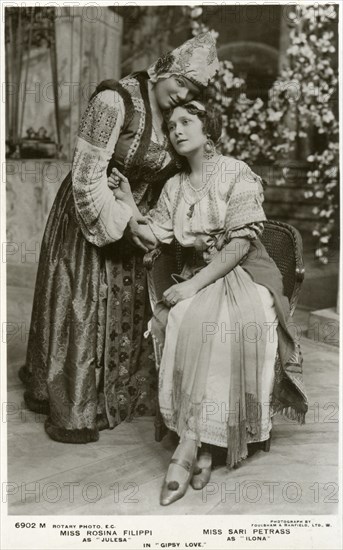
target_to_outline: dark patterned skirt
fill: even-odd
[[[52,439],[65,442],[82,443],[98,440],[99,429],[112,428],[124,420],[131,420],[135,415],[155,414],[157,384],[152,344],[150,338],[145,340],[144,335],[151,312],[149,304],[145,271],[142,262],[143,254],[124,240],[102,248],[90,244],[84,237],[77,221],[72,191],[71,173],[62,183],[49,216],[43,239],[37,276],[27,354],[26,366],[21,370],[21,378],[26,380],[27,389],[24,395],[26,404],[31,410],[48,415],[44,428]]]

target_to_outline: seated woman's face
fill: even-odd
[[[182,76],[173,75],[171,77],[160,79],[156,82],[154,89],[157,102],[162,110],[173,108],[177,105],[190,101],[200,94],[200,90],[196,85],[186,78]]]
[[[187,157],[205,144],[207,138],[203,131],[202,123],[198,116],[190,113],[184,107],[176,107],[173,112],[168,122],[169,137],[172,145],[178,154]]]

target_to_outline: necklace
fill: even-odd
[[[162,134],[158,132],[156,124],[158,124],[158,120],[154,122],[155,113],[152,109],[151,114],[151,121],[153,133],[151,135],[149,147],[149,151],[154,158],[154,162],[157,167],[161,168],[166,161],[168,153],[168,142],[166,134],[162,132]],[[153,135],[154,132],[155,138]],[[161,126],[162,129],[162,123]]]
[[[213,177],[219,158],[218,159],[212,171],[204,185],[198,189],[193,187],[188,174],[183,174],[182,179],[182,189],[185,202],[189,205],[189,209],[186,216],[190,219],[193,217],[195,206],[198,203],[206,196],[212,184]]]
[[[156,138],[157,143],[160,144],[164,145],[166,141],[166,137],[164,133],[162,135],[164,136],[160,138],[160,134],[157,130],[156,126],[154,122],[154,117],[152,114],[152,127],[154,131]]]
[[[151,120],[153,130],[155,134],[157,143],[164,146],[166,142],[166,136],[163,131],[158,132],[158,124],[162,131],[163,118],[159,107],[157,103],[154,91],[152,89],[150,79],[148,82],[148,94],[150,102]]]
[[[194,213],[194,209],[196,204],[202,200],[206,195],[212,183],[212,178],[210,177],[204,186],[199,189],[195,189],[190,183],[189,177],[187,173],[182,181],[182,186],[185,202],[189,205],[189,209],[187,215],[188,218],[191,219]]]
[[[191,188],[193,192],[197,194],[203,190],[208,184],[208,181],[206,182],[205,183],[202,187],[198,188],[193,187],[190,180],[189,175],[188,177],[188,184],[190,188]]]

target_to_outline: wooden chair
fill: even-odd
[[[302,240],[298,231],[290,225],[282,222],[268,220],[264,225],[264,230],[261,239],[267,251],[278,267],[283,277],[284,291],[290,302],[290,311],[292,316],[296,307],[305,272],[303,263]],[[171,276],[172,273],[180,273],[183,265],[183,248],[175,241],[171,246],[163,245],[159,248],[145,255],[143,264],[147,267],[149,295],[152,309],[154,309],[155,305],[162,297],[164,291],[175,283]],[[158,405],[155,420],[155,440],[160,442],[168,430],[164,423]],[[161,345],[153,337],[156,365],[159,369],[162,353]],[[270,447],[270,439],[264,443],[263,449],[268,452]]]

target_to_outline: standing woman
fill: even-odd
[[[150,314],[145,273],[142,263],[143,254],[151,245],[147,228],[139,224],[141,217],[154,205],[165,182],[178,171],[162,127],[162,111],[192,99],[200,93],[218,69],[215,43],[211,33],[202,33],[161,58],[145,72],[135,73],[119,81],[103,81],[92,96],[80,124],[71,172],[62,183],[49,216],[43,240],[36,283],[26,363],[19,375],[26,383],[25,402],[31,410],[48,414],[44,429],[52,439],[63,442],[84,443],[98,440],[99,429],[112,428],[135,415],[153,413],[155,392],[155,371],[151,343],[142,337]],[[113,167],[118,169],[129,179],[135,204],[131,205],[115,197],[108,187],[107,178]]]

